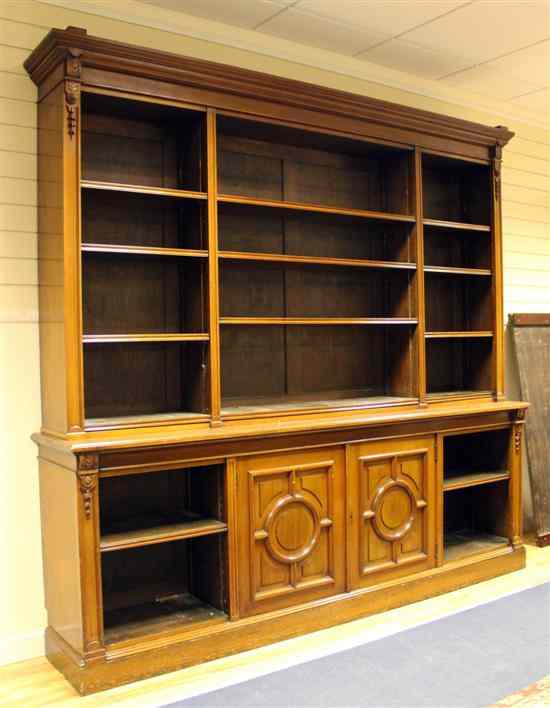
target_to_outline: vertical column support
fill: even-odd
[[[419,148],[415,146],[414,157],[414,199],[416,220],[415,229],[416,261],[417,265],[416,276],[416,300],[418,324],[416,328],[417,352],[417,387],[419,403],[422,407],[427,406],[426,395],[427,380],[426,367],[425,322],[425,290],[424,257],[423,210],[422,177],[422,154]]]
[[[436,538],[436,566],[439,567],[444,564],[444,493],[443,489],[444,481],[444,436],[439,433],[435,434],[435,466],[436,482],[435,489],[436,511],[435,540]]]
[[[522,546],[523,524],[522,493],[522,445],[523,437],[525,409],[514,411],[509,457],[510,462],[509,503],[509,536],[512,546],[515,548]]]
[[[213,427],[221,425],[220,413],[221,409],[220,354],[219,319],[219,283],[217,201],[217,153],[216,112],[212,109],[208,109],[206,114],[207,126],[207,181],[208,203],[208,271],[209,284],[208,293],[209,310],[210,386],[211,426]]]
[[[227,515],[226,522],[228,526],[227,540],[228,566],[228,574],[229,616],[231,620],[239,619],[238,575],[238,537],[237,533],[238,515],[237,492],[237,463],[235,458],[229,458],[226,464],[225,490]]]
[[[80,186],[81,156],[80,152],[81,114],[81,50],[68,48],[65,63],[64,94],[66,121],[63,131],[63,230],[64,252],[64,273],[65,287],[64,291],[67,409],[67,427],[70,432],[82,431],[84,421],[82,329],[81,290],[81,275]]]
[[[504,391],[504,336],[502,250],[501,173],[502,165],[502,146],[498,144],[492,149],[491,170],[491,202],[492,272],[493,326],[493,348],[492,381],[493,393],[495,400],[501,400],[505,398]]]
[[[105,653],[102,642],[103,622],[99,537],[99,495],[98,491],[99,457],[94,454],[78,455],[77,480],[80,494],[78,508],[79,541],[81,564],[81,584],[84,654],[87,661],[103,657]]]

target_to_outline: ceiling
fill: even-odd
[[[140,0],[147,4],[215,21],[332,52],[364,62],[369,62],[439,82],[449,87],[479,94],[527,111],[546,122],[550,121],[550,0],[203,0]]]

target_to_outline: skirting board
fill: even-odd
[[[53,629],[46,629],[46,652],[49,660],[69,681],[82,696],[139,679],[183,668],[339,624],[432,597],[521,569],[525,566],[525,549],[506,547],[479,558],[462,560],[399,580],[317,601],[310,604],[209,627],[207,632],[202,631],[189,632],[179,638],[151,638],[146,647],[141,642],[139,648],[129,645],[109,648],[106,658],[97,658],[87,662],[79,660],[75,653]]]

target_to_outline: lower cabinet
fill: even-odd
[[[342,592],[345,588],[345,450],[342,446],[239,458],[237,462],[237,481],[239,557],[238,562],[239,610],[242,617],[294,605]]]
[[[435,563],[436,504],[434,437],[423,437],[352,444],[348,451],[348,572],[350,588],[365,586],[433,567]]]

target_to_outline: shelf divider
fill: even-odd
[[[156,196],[160,196],[184,199],[207,200],[207,194],[203,192],[188,190],[175,189],[128,184],[122,183],[97,181],[91,180],[81,180],[80,184],[82,189],[90,189],[130,193]]]
[[[416,219],[414,215],[407,215],[366,210],[331,207],[315,204],[277,200],[272,200],[260,199],[237,195],[218,195],[218,202],[254,206],[276,208],[337,215],[397,222],[414,223]]]

